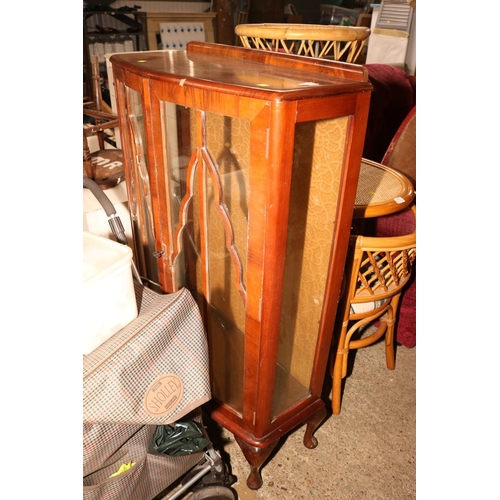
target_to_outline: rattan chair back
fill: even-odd
[[[268,23],[261,24],[240,24],[235,27],[235,33],[240,37],[243,47],[273,51],[279,51],[312,57],[333,59],[338,61],[343,60],[349,63],[355,63],[370,34],[370,29],[365,27],[302,24]]]
[[[359,236],[355,237],[353,268],[351,275],[351,285],[349,291],[351,304],[370,302],[387,298],[399,293],[410,277],[412,270],[412,266],[416,256],[416,239],[415,234],[405,236],[395,237],[371,237]]]

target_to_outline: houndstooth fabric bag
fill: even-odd
[[[85,500],[138,499],[151,499],[186,472],[200,460],[202,452],[180,457],[166,457],[146,453],[157,425],[169,424],[194,413],[197,421],[201,422],[200,406],[211,398],[207,341],[198,307],[187,288],[168,295],[161,295],[137,284],[135,290],[139,313],[137,318],[93,351],[84,357],[83,390],[83,479]],[[116,476],[109,477],[123,465],[131,461],[136,465]]]
[[[84,422],[94,423],[161,424],[172,423],[210,399],[208,352],[206,337],[198,307],[189,291],[184,288],[178,292],[166,295],[159,295],[144,287],[136,287],[139,314],[137,318],[93,351],[84,357],[83,390],[83,404]]]

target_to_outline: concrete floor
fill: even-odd
[[[395,371],[386,370],[383,342],[356,351],[352,372],[346,381],[341,414],[337,416],[331,415],[330,400],[330,379],[325,380],[325,400],[329,414],[315,434],[319,443],[315,450],[306,449],[302,443],[305,425],[284,437],[262,469],[263,486],[257,491],[250,490],[245,484],[249,469],[246,461],[232,434],[221,428],[208,418],[204,418],[210,437],[238,480],[233,486],[239,500],[325,499],[346,500],[374,499],[395,500],[412,500],[416,498],[416,348],[408,349],[398,345]]]

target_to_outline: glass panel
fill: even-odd
[[[197,199],[189,198],[196,187],[192,178],[190,185],[191,190],[188,194],[188,172],[193,175],[196,171],[195,118],[193,110],[167,102],[163,102],[164,146],[166,171],[165,176],[170,194],[170,199],[169,213],[173,239],[176,230],[184,227],[179,240],[175,240],[173,252],[176,256],[174,264],[174,277],[177,289],[184,287],[197,290],[201,294],[201,280],[196,280],[196,273],[190,276],[199,266],[200,249],[199,244],[199,234],[194,232],[193,219],[199,220]],[[182,203],[185,202],[189,199],[184,221],[181,216]],[[187,262],[192,262],[189,268]],[[198,281],[199,287],[195,286]]]
[[[248,212],[247,205],[248,181],[248,169],[250,154],[250,123],[246,121],[210,113],[204,114],[198,111],[165,103],[163,113],[166,135],[164,140],[171,197],[171,223],[174,234],[183,228],[175,243],[174,255],[178,252],[174,262],[178,287],[185,286],[192,292],[206,316],[205,323],[209,337],[212,391],[214,398],[233,407],[237,412],[242,413],[243,389],[243,369],[245,314],[245,289],[244,278],[246,269]],[[200,149],[197,137],[205,137],[204,148]],[[206,229],[206,252],[201,246]],[[205,135],[196,133],[205,126]],[[207,269],[207,278],[204,277],[203,269]]]
[[[132,176],[130,183],[131,193],[129,201],[129,206],[135,239],[135,254],[141,276],[154,285],[158,285],[158,270],[155,252],[154,234],[155,234],[151,200],[150,182],[148,173],[146,151],[146,142],[142,109],[141,97],[139,93],[129,88],[125,88],[128,131],[131,135],[129,159],[132,169]]]
[[[298,123],[296,127],[286,254],[277,368],[273,406],[273,416],[277,416],[287,408],[308,395],[325,292],[334,226],[347,129],[347,117],[314,122]]]
[[[211,174],[207,180],[208,204],[208,235],[210,294],[211,308],[210,314],[212,343],[211,355],[213,362],[213,388],[215,397],[228,404],[241,414],[243,401],[243,369],[245,318],[245,290],[244,279],[246,268],[248,216],[247,198],[249,181],[248,172],[250,153],[250,123],[244,120],[208,113],[206,121],[207,148],[216,169],[212,169],[209,162],[208,169]],[[234,241],[228,250],[225,240]]]

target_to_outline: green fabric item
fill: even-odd
[[[173,456],[189,455],[194,452],[202,450],[211,444],[204,436],[197,424],[193,421],[186,421],[184,422],[177,422],[172,425],[157,426],[152,441],[153,449],[158,453]]]

